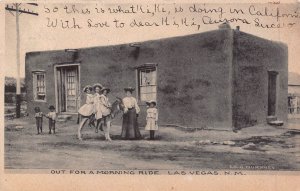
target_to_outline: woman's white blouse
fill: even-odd
[[[126,111],[131,108],[135,108],[136,109],[136,113],[139,113],[140,111],[140,109],[135,98],[133,97],[126,97],[124,98],[123,99],[123,103],[125,107],[125,108],[124,112],[128,112]]]

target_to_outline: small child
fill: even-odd
[[[36,124],[37,130],[37,134],[38,134],[42,133],[42,129],[43,117],[43,113],[41,112],[39,107],[35,107],[34,109],[35,113]]]
[[[154,134],[157,129],[158,131],[158,124],[157,126],[158,116],[158,112],[156,106],[156,102],[153,100],[149,101],[145,103],[150,107],[147,110],[147,114],[146,118],[147,122],[145,129],[150,131],[150,140],[154,140]]]
[[[45,116],[49,119],[49,134],[53,133],[52,132],[52,129],[54,134],[55,134],[55,128],[56,116],[55,107],[52,105],[50,105],[49,108],[50,112]]]

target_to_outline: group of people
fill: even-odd
[[[85,117],[89,117],[90,119],[89,126],[95,126],[95,130],[97,133],[99,129],[103,130],[102,126],[106,125],[110,125],[112,117],[111,114],[111,104],[109,101],[107,96],[110,91],[110,89],[99,84],[96,84],[92,86],[88,85],[89,86],[84,87],[83,92],[86,93],[86,102],[78,111],[79,114]],[[126,87],[128,88],[124,88],[126,95],[122,100],[123,119],[122,126],[121,139],[141,139],[142,137],[138,125],[137,117],[138,117],[140,110],[136,99],[131,95],[135,89],[131,87]],[[157,123],[158,117],[158,112],[156,108],[156,101],[152,100],[146,102],[149,107],[147,110],[147,124],[145,130],[150,130],[150,139],[154,139],[154,132],[159,129]],[[97,122],[96,127],[94,123],[95,120]]]
[[[42,113],[39,107],[36,107],[34,108],[35,112],[36,125],[37,129],[37,134],[42,134],[43,132],[43,117],[45,117],[49,119],[49,134],[55,134],[55,130],[56,116],[55,107],[52,105],[50,105],[49,108],[50,111],[46,115]]]
[[[88,85],[89,86],[84,87],[83,91],[86,95],[86,103],[77,111],[82,117],[89,118],[89,126],[94,126],[97,134],[99,130],[103,131],[103,126],[110,126],[111,121],[113,117],[111,111],[112,106],[108,98],[108,94],[110,91],[110,89],[101,85],[102,84],[97,83],[92,86]],[[140,110],[136,99],[131,95],[135,89],[131,87],[123,88],[126,95],[121,101],[122,108],[123,114],[123,118],[121,136],[122,139],[141,139],[142,137],[138,125],[138,120],[137,120]],[[56,115],[55,108],[52,104],[49,108],[49,112],[46,116],[41,112],[39,107],[35,107],[35,118],[36,120],[37,134],[41,134],[43,130],[42,126],[43,122],[43,117],[49,118],[49,134],[55,133]],[[156,101],[150,100],[146,102],[148,106],[146,119],[147,123],[144,129],[150,131],[150,139],[153,140],[154,138],[154,133],[158,128],[158,112],[156,106]],[[110,139],[109,135],[107,139]]]
[[[100,124],[100,129],[102,129],[102,127],[108,119],[110,114],[110,109],[111,105],[109,101],[108,100],[107,95],[110,91],[110,89],[102,86],[101,84],[96,84],[93,86],[87,85],[89,86],[84,87],[83,92],[86,93],[86,104],[83,105],[78,111],[78,113],[84,117],[91,117],[89,124],[91,126],[95,126],[94,122],[97,121],[96,129],[96,133],[98,133],[99,127]],[[93,91],[95,92],[93,95]]]

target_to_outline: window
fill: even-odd
[[[76,94],[76,77],[75,70],[68,70],[67,73],[67,95],[70,96],[75,96]]]
[[[46,93],[45,76],[45,72],[33,72],[33,92],[34,96],[33,96],[35,101],[46,101]]]
[[[142,101],[156,100],[157,90],[157,70],[156,65],[152,64],[151,65],[147,64],[147,65],[140,67],[136,70],[138,70],[138,87],[139,99]]]

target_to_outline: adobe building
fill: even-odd
[[[291,114],[289,117],[299,117],[299,116],[294,114],[300,114],[300,75],[297,73],[289,72],[288,77],[288,113]],[[291,116],[294,115],[296,116]]]
[[[79,107],[85,103],[85,97],[81,92],[84,86],[89,84],[100,83],[112,89],[109,98],[112,103],[116,96],[121,97],[125,96],[123,88],[129,86],[136,87],[135,93],[142,111],[139,118],[140,127],[145,124],[146,100],[156,99],[159,112],[159,125],[171,124],[192,127],[230,128],[234,127],[239,128],[266,123],[267,116],[275,116],[284,122],[287,118],[288,58],[288,48],[284,44],[268,40],[223,25],[217,30],[185,36],[154,40],[137,43],[95,47],[88,48],[51,51],[32,52],[26,53],[26,76],[28,112],[33,113],[34,106],[40,106],[45,113],[50,104],[55,105],[58,113],[76,114]]]

